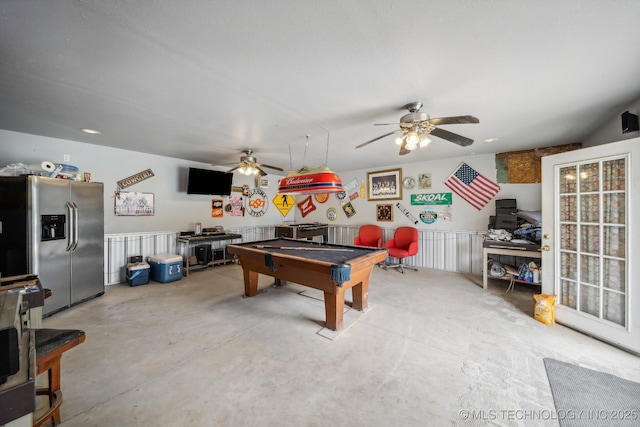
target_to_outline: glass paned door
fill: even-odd
[[[626,327],[627,321],[625,303],[628,290],[625,265],[626,242],[625,205],[627,185],[625,172],[626,158],[620,157],[563,166],[559,168],[557,177],[559,192],[557,196],[558,216],[557,226],[560,237],[558,254],[560,261],[560,285],[558,289],[559,304],[590,316]]]
[[[640,151],[640,138],[544,157],[543,160],[542,208],[543,220],[543,247],[542,270],[543,292],[556,294],[556,321],[640,353],[640,298],[634,296],[632,274],[635,266],[640,266],[640,256],[629,250],[636,242],[630,242],[632,211],[640,212],[639,203],[629,197],[634,193],[631,186],[639,182],[638,175]]]

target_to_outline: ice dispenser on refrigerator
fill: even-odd
[[[58,240],[65,239],[65,215],[41,215],[41,241]]]

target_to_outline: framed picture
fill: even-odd
[[[369,172],[368,175],[368,200],[398,200],[402,199],[402,169],[392,169],[383,171]]]
[[[154,193],[130,192],[121,191],[116,193],[115,198],[115,206],[114,213],[118,216],[154,216]]]
[[[378,204],[380,205],[376,205],[376,220],[379,221],[393,221],[393,205],[389,204]]]
[[[421,173],[419,174],[418,175],[418,188],[421,189],[430,189],[431,187],[431,173]]]

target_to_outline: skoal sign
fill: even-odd
[[[452,205],[452,193],[427,193],[425,194],[411,194],[411,205]]]

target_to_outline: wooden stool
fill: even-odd
[[[47,395],[49,398],[49,408],[44,414],[34,421],[33,427],[39,427],[51,417],[53,425],[60,424],[60,407],[63,400],[63,396],[60,387],[60,366],[61,358],[64,352],[85,341],[85,332],[81,330],[45,329],[34,329],[35,333],[36,363],[36,376],[48,372],[48,384],[47,388],[36,389],[36,395]]]

